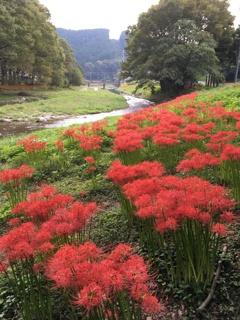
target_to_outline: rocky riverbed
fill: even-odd
[[[76,116],[65,117],[65,119],[63,115],[59,120],[59,118],[43,117],[39,117],[36,122],[18,122],[7,119],[3,122],[0,122],[0,137],[3,137],[13,135],[18,135],[31,132],[37,130],[45,129],[50,128],[66,127],[75,124],[79,124],[101,120],[107,117],[116,116],[121,116],[126,114],[135,112],[142,109],[155,105],[154,103],[148,100],[138,98],[128,95],[123,95],[127,102],[129,107],[125,109],[119,110],[103,113],[95,114],[91,114]]]

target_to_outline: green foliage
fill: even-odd
[[[50,22],[50,14],[48,10],[36,0],[9,1],[1,0],[0,3],[1,10],[0,31],[0,50],[1,54],[0,63],[0,79],[2,84],[20,84],[63,85],[64,75],[66,71],[65,54],[54,26]],[[80,83],[82,83],[83,73],[79,70]]]
[[[105,81],[114,81],[116,75],[120,70],[120,63],[123,58],[123,51],[125,46],[124,31],[121,35],[119,40],[109,39],[109,30],[105,29],[77,30],[79,31],[61,29],[63,28],[57,28],[58,35],[66,40],[74,50],[77,63],[81,66],[86,78],[90,82],[94,80]]]
[[[129,27],[127,31],[127,48],[126,46],[127,57],[126,61],[122,63],[122,76],[131,78],[135,80],[144,80],[149,79],[160,81],[162,91],[167,92],[174,97],[188,80],[192,84],[200,75],[214,74],[217,79],[221,79],[218,67],[218,61],[222,62],[226,57],[226,53],[231,42],[233,30],[230,26],[234,19],[227,10],[228,5],[227,1],[222,1],[216,0],[210,3],[204,0],[198,1],[196,6],[196,1],[188,0],[189,1],[164,0],[157,5],[150,8],[147,12],[140,15],[137,25]],[[219,18],[221,14],[223,19]]]

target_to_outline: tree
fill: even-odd
[[[60,42],[64,52],[64,65],[65,69],[64,80],[64,85],[79,85],[83,84],[84,80],[84,76],[82,71],[78,64],[77,63],[74,56],[74,52],[70,45],[69,45],[65,39],[61,38],[60,37]]]
[[[30,84],[59,85],[63,84],[65,71],[64,60],[65,59],[64,52],[59,40],[59,37],[54,26],[50,23],[50,14],[47,8],[42,5],[36,0],[0,0],[0,60],[1,82],[11,84],[19,84],[23,82]]]
[[[64,38],[67,42],[74,50],[77,63],[82,66],[84,74],[89,81],[96,80],[106,81],[109,80],[113,81],[116,75],[121,68],[119,63],[122,61],[125,43],[125,34],[123,31],[118,41],[114,39],[109,39],[109,29],[102,29],[80,30],[77,31],[58,28],[57,31],[60,37]]]
[[[137,25],[130,26],[127,31],[126,61],[122,63],[122,76],[140,80],[148,79],[159,80],[163,91],[176,95],[183,85],[186,79],[194,81],[197,75],[209,72],[213,72],[219,75],[217,68],[217,63],[223,61],[225,47],[220,50],[218,46],[222,38],[228,39],[232,41],[232,28],[233,18],[227,10],[228,6],[228,0],[213,0],[209,1],[203,0],[161,0],[159,4],[151,7],[147,12],[140,15]]]

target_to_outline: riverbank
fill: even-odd
[[[0,121],[4,121],[8,122],[15,121],[38,121],[45,118],[49,120],[56,117],[84,114],[94,114],[102,112],[109,112],[115,110],[123,109],[129,107],[126,101],[121,95],[117,95],[101,88],[90,87],[82,86],[80,87],[61,88],[43,89],[26,89],[23,91],[18,89],[14,95],[12,90],[8,92],[0,93],[0,102],[2,101],[9,102],[0,106]],[[19,92],[24,92],[25,96],[19,96]],[[19,104],[14,102],[19,99]],[[34,97],[35,101],[31,101]],[[40,99],[36,97],[42,97]]]
[[[38,130],[53,128],[67,127],[71,125],[92,122],[104,119],[108,117],[122,116],[126,114],[135,112],[142,109],[155,105],[154,103],[148,100],[137,98],[133,96],[126,95],[122,95],[126,102],[127,102],[128,108],[118,110],[114,110],[109,112],[102,112],[94,114],[83,114],[74,116],[70,115],[54,116],[43,116],[39,117],[36,121],[6,121],[0,122],[0,137],[4,137],[13,135],[17,135],[27,133]]]

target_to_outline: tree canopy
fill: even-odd
[[[65,52],[55,28],[50,22],[50,14],[47,8],[42,5],[36,0],[0,0],[0,69],[1,83],[14,84],[19,84],[24,82],[30,84],[49,84],[60,85],[64,83],[66,75],[65,60]]]
[[[131,78],[142,81],[148,79],[160,81],[161,89],[175,96],[183,86],[186,80],[195,81],[197,76],[212,73],[219,77],[220,76],[219,67],[225,63],[229,54],[229,48],[232,42],[233,28],[233,17],[227,9],[229,5],[228,0],[161,0],[158,4],[153,6],[145,13],[141,14],[136,25],[130,26],[127,31],[127,59],[122,65],[122,76]]]

